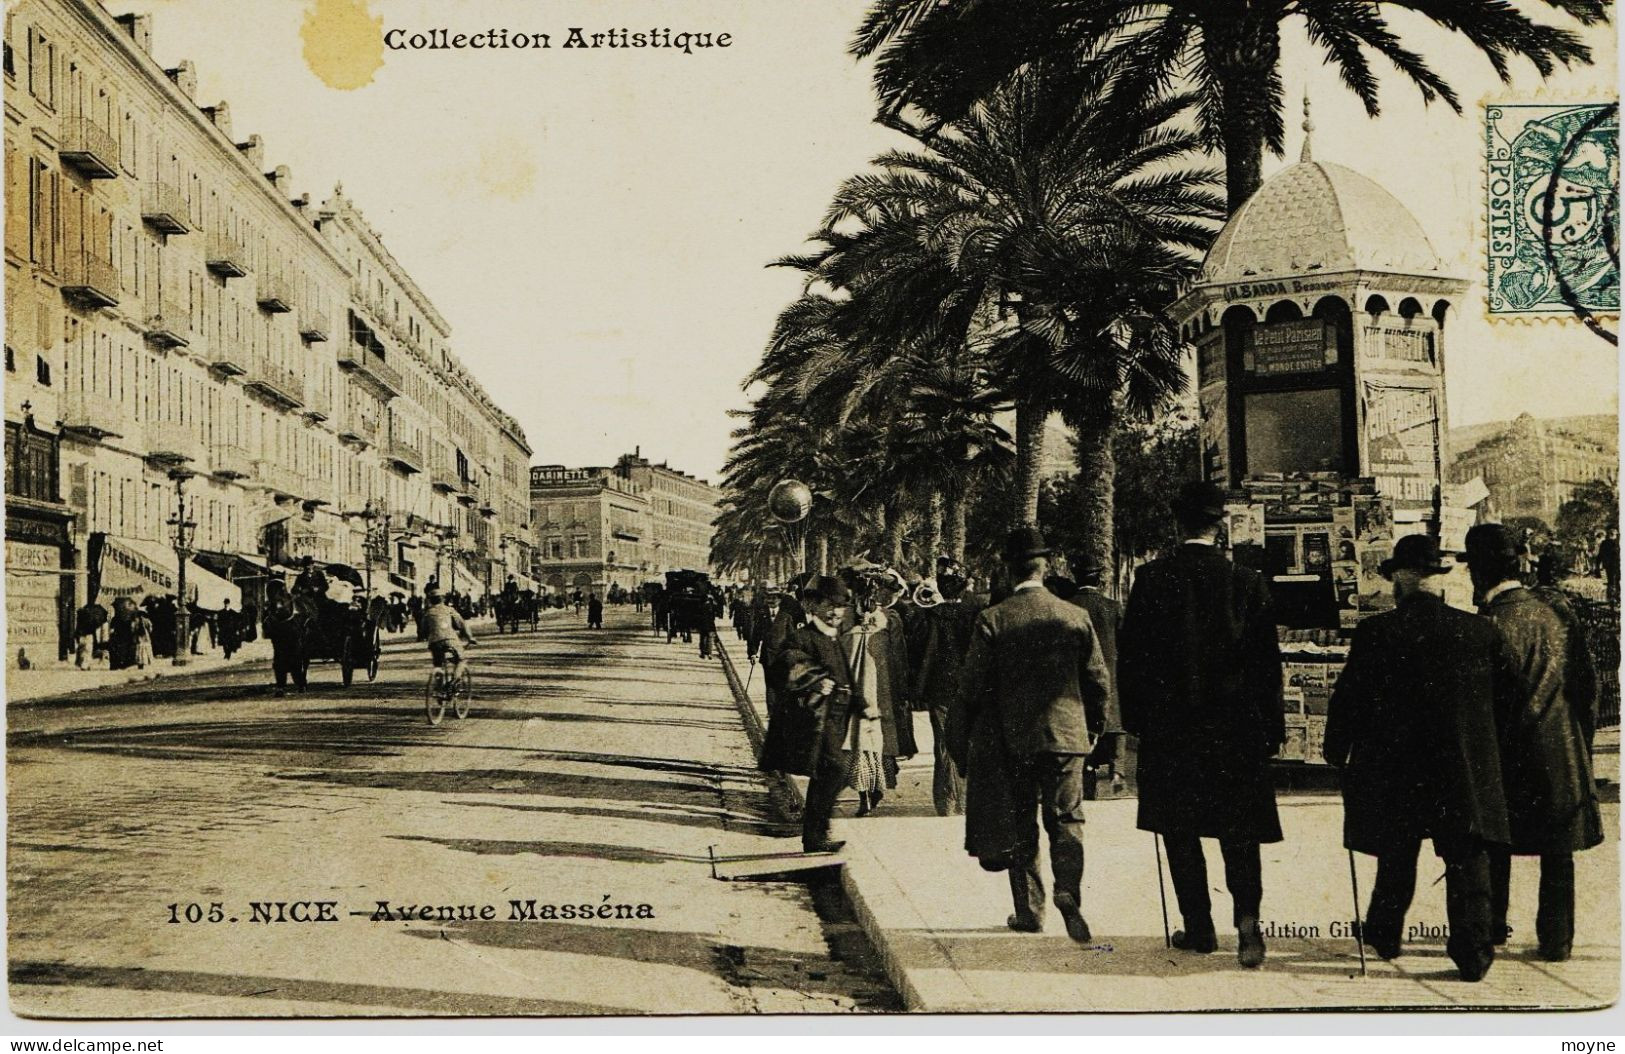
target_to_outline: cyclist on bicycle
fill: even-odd
[[[470,645],[477,644],[462,618],[445,600],[438,589],[432,588],[425,591],[425,608],[419,622],[419,638],[427,642],[435,666],[443,668],[450,662],[450,673],[453,683],[463,675],[464,663],[459,643],[464,640]]]

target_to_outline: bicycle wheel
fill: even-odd
[[[472,688],[472,677],[471,672],[466,666],[461,677],[452,689],[454,697],[454,714],[459,719],[466,718],[469,712]]]
[[[445,676],[442,670],[437,668],[431,672],[426,686],[425,702],[428,721],[433,726],[439,724],[443,717],[447,700],[443,685]]]

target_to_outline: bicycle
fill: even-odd
[[[442,720],[447,706],[451,704],[455,718],[464,719],[468,714],[472,691],[471,671],[465,658],[461,677],[452,677],[443,666],[436,666],[431,672],[426,686],[425,699],[427,717],[431,726],[438,726]]]

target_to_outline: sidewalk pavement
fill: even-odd
[[[187,666],[176,667],[170,658],[160,658],[144,669],[131,668],[115,671],[107,669],[104,657],[92,668],[78,669],[71,661],[38,666],[28,670],[6,669],[4,675],[4,697],[8,705],[24,704],[80,692],[170,678],[249,669],[268,665],[271,659],[270,642],[262,636],[244,645],[227,661],[217,650],[193,655]],[[399,633],[383,632],[381,640],[386,649],[396,645],[417,645],[414,630],[408,629]],[[495,619],[487,617],[470,621],[469,628],[477,638],[496,634]],[[548,609],[541,614],[545,620],[556,621],[558,616],[567,614],[567,609]]]
[[[1204,957],[1165,948],[1153,836],[1136,828],[1136,800],[1086,802],[1084,909],[1095,939],[1085,946],[1069,940],[1057,912],[1051,911],[1042,934],[1016,934],[1003,926],[1011,907],[1006,877],[985,872],[963,850],[963,818],[936,816],[930,802],[930,728],[924,714],[916,714],[915,734],[923,754],[903,763],[898,785],[873,816],[856,820],[850,798],[839,806],[832,837],[845,840],[843,884],[858,917],[909,1010],[937,1012],[1024,1012],[1342,1009],[1595,1008],[1617,1000],[1620,974],[1618,803],[1604,804],[1605,825],[1615,835],[1599,848],[1576,856],[1577,936],[1572,960],[1545,964],[1532,949],[1539,861],[1516,857],[1512,871],[1511,941],[1482,983],[1462,983],[1446,953],[1443,866],[1428,846],[1422,850],[1417,896],[1406,922],[1416,932],[1400,958],[1387,963],[1366,949],[1368,974],[1362,978],[1356,944],[1347,934],[1355,914],[1347,854],[1341,847],[1342,807],[1337,795],[1283,794],[1279,800],[1284,842],[1263,847],[1265,932],[1269,958],[1259,971],[1240,968],[1218,844],[1206,841],[1214,919],[1220,928],[1219,952]],[[1362,908],[1375,877],[1375,859],[1355,856]],[[752,707],[765,724],[760,669],[748,690]],[[738,641],[724,639],[729,659],[743,655]],[[1169,887],[1170,929],[1181,926]],[[743,683],[748,666],[740,659],[736,668]]]

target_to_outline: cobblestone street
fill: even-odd
[[[779,826],[720,668],[680,642],[667,646],[629,609],[611,609],[606,630],[589,632],[569,618],[502,639],[489,632],[470,656],[476,679],[473,713],[430,728],[422,710],[427,661],[417,644],[386,649],[378,681],[343,689],[333,666],[313,665],[308,693],[274,698],[264,670],[218,672],[13,705],[9,717],[10,981],[16,1013],[73,1016],[205,1016],[823,1012],[898,1008],[829,885],[712,880],[709,856],[794,849]],[[434,905],[434,920],[376,920],[380,900],[396,915],[410,905]],[[257,902],[265,914],[336,921],[252,922]]]

